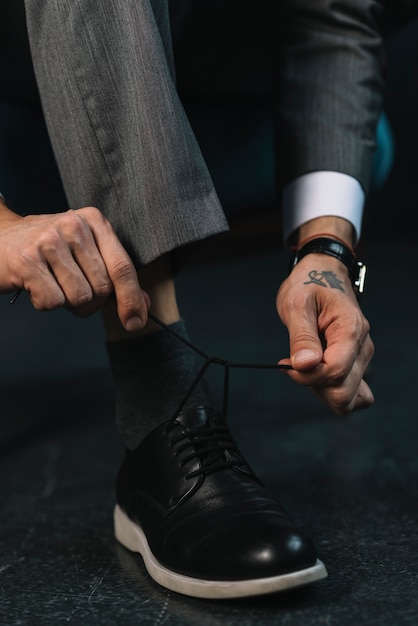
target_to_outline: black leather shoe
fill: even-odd
[[[256,477],[240,453],[230,434],[223,416],[209,409],[200,407],[180,414],[175,421],[169,420],[155,429],[136,450],[127,453],[117,478],[117,504],[114,511],[115,537],[128,549],[140,553],[151,577],[164,587],[186,595],[207,598],[232,598],[270,593],[310,583],[327,576],[325,566],[317,559],[315,547],[309,538],[291,522],[286,512]]]

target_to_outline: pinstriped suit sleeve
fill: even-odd
[[[366,193],[369,188],[376,127],[382,106],[382,91],[384,80],[384,66],[379,22],[380,4],[374,0],[283,0],[277,4],[277,37],[281,45],[277,47],[275,120],[277,129],[278,173],[281,183],[285,184],[307,173],[320,170],[342,172],[358,180]]]

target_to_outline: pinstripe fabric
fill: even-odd
[[[137,264],[147,263],[160,254],[223,231],[227,225],[205,164],[176,92],[171,47],[167,0],[25,0],[31,50],[46,119],[70,206],[97,205],[107,216]],[[260,6],[241,0],[191,0],[186,7],[213,12],[219,9],[218,24],[227,28],[222,19],[225,6],[235,8],[237,20],[246,3],[254,13],[254,29],[257,24],[256,13],[264,10],[270,15],[271,54],[267,63],[275,96],[274,114],[277,137],[277,172],[281,185],[312,171],[325,170],[342,172],[356,178],[368,192],[376,128],[382,104],[381,38],[378,25],[379,0],[260,0]],[[211,32],[211,52],[223,56],[223,49]],[[235,46],[239,27],[230,33]]]
[[[69,204],[73,208],[90,205],[99,207],[114,226],[119,237],[136,263],[141,266],[166,252],[226,230],[227,223],[199,148],[180,103],[175,87],[167,5],[166,0],[25,0],[26,16],[32,56],[46,120]]]
[[[286,183],[300,175],[317,170],[338,171],[352,176],[359,181],[366,193],[369,189],[377,126],[382,107],[383,95],[383,51],[380,27],[382,6],[379,0],[280,0],[276,16],[277,24],[276,32],[281,44],[277,52],[275,82],[277,86],[276,113],[276,125],[278,137],[278,173],[282,182]]]

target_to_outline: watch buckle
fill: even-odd
[[[357,263],[359,271],[358,273],[358,277],[354,282],[354,286],[356,290],[361,295],[364,291],[365,280],[366,274],[366,266],[363,262],[359,261]]]

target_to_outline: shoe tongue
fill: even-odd
[[[190,431],[196,431],[203,427],[212,423],[216,415],[216,411],[207,407],[201,406],[190,409],[183,412],[177,417],[176,421],[186,428]]]

